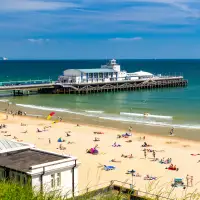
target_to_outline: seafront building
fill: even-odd
[[[13,141],[12,140],[0,139],[0,180],[13,180],[23,185],[29,183],[35,190],[43,192],[57,192],[63,196],[71,197],[78,195],[78,167],[80,164],[75,157],[63,155],[42,150],[35,148],[34,145]]]
[[[127,72],[123,70],[121,72],[121,68],[119,64],[117,64],[116,59],[111,59],[108,64],[104,65],[101,66],[101,68],[93,69],[70,69],[66,70],[63,72],[63,76],[60,76],[58,81],[62,83],[81,83],[110,82],[115,81],[134,80],[152,78],[154,77],[154,75],[148,72],[140,71],[132,73],[127,73]]]

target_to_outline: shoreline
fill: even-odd
[[[123,131],[128,131],[128,127],[132,126],[134,131],[137,133],[147,134],[153,136],[157,137],[172,138],[179,140],[197,141],[197,139],[200,143],[200,137],[199,132],[200,130],[196,129],[179,128],[175,128],[175,135],[172,137],[169,136],[170,129],[173,127],[154,126],[143,124],[135,124],[130,122],[122,123],[119,121],[108,120],[104,119],[100,119],[97,117],[86,116],[72,113],[67,113],[60,111],[56,111],[56,114],[62,117],[63,121],[64,121],[76,124],[78,123],[87,125],[92,126],[106,128],[115,129]],[[38,116],[42,118],[40,119],[45,119],[45,116],[48,116],[49,112],[52,112],[48,110],[41,110],[32,108],[22,107],[14,105],[13,106],[12,104],[13,108],[9,110],[16,110],[14,111],[20,110],[23,112],[27,112],[27,114],[31,117]],[[4,109],[5,109],[8,102],[6,102],[0,101],[0,112],[2,112],[2,114]]]
[[[149,136],[152,138],[157,139],[168,139],[177,142],[191,142],[195,144],[200,144],[200,141],[189,139],[174,136],[164,135],[158,135],[152,132],[147,133],[137,132],[133,130],[131,131],[135,136],[139,137],[143,137],[144,135]],[[80,124],[81,126],[100,129],[100,128],[105,129],[112,130],[110,131],[115,131],[123,133],[129,132],[127,127],[127,130],[123,129],[125,128],[116,128],[109,126],[103,126],[95,124],[90,124],[82,122],[84,123]],[[41,120],[46,122],[47,121],[45,117],[44,119],[42,115],[38,116],[31,116],[25,115],[27,116],[22,115],[24,116],[18,116],[23,119],[23,118],[33,120]],[[70,121],[66,121],[62,120],[62,121],[58,123],[60,123],[67,124],[65,125],[70,124],[76,126],[77,124],[76,122]],[[47,120],[52,123],[55,121],[53,120]],[[0,111],[0,115],[4,114],[6,113],[4,113]],[[10,117],[12,117],[11,114]]]

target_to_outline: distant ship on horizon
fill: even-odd
[[[0,60],[7,60],[9,59],[5,57],[1,57]]]

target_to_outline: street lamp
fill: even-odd
[[[132,170],[129,171],[129,172],[132,176],[132,180],[131,189],[133,189],[133,177],[135,172],[136,171],[132,169]]]

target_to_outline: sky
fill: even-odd
[[[0,57],[6,56],[10,59],[107,59],[112,58],[123,59],[180,58],[200,58],[200,0],[0,0]]]

